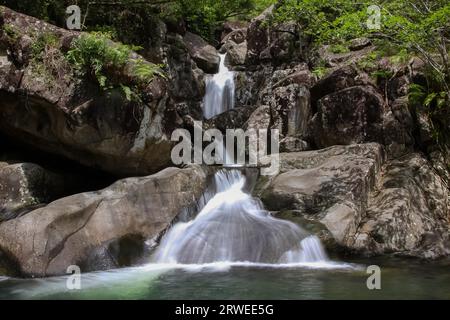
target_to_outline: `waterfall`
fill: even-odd
[[[163,238],[160,245],[152,257],[153,261],[158,263],[179,264],[205,264],[219,262],[245,262],[269,264],[273,265],[322,261],[328,260],[318,238],[310,235],[294,223],[272,217],[269,212],[265,210],[261,202],[245,190],[246,182],[246,176],[238,169],[223,169],[215,173],[214,183],[207,192],[213,195],[196,217],[189,221],[179,222],[172,227]],[[204,118],[210,118],[232,108],[234,104],[234,75],[225,65],[225,55],[221,55],[219,72],[208,79],[204,101]],[[226,151],[224,151],[225,164],[232,164]]]
[[[278,264],[326,261],[327,257],[318,238],[310,235],[295,224],[291,222],[274,218],[264,209],[262,203],[243,190],[247,180],[240,170],[226,170],[222,169],[215,174],[215,181],[216,193],[201,211],[196,218],[188,222],[180,222],[173,226],[163,238],[159,247],[153,256],[153,260],[158,263],[201,264],[217,262],[248,262]]]
[[[233,108],[234,108],[234,94],[235,90],[234,77],[234,73],[225,66],[225,58],[226,54],[220,54],[220,64],[218,73],[207,79],[206,86],[206,90],[203,103],[203,113],[205,118],[209,119],[217,115]]]

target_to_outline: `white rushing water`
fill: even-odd
[[[233,108],[234,108],[234,94],[235,90],[234,77],[234,73],[225,66],[225,53],[220,56],[220,64],[218,73],[209,78],[206,83],[206,90],[203,105],[203,113],[205,118],[209,119],[217,115]]]
[[[264,264],[284,264],[321,262],[329,260],[318,238],[307,233],[294,223],[272,217],[263,207],[260,201],[244,191],[246,179],[239,169],[232,170],[221,170],[215,174],[215,184],[217,192],[201,211],[196,218],[188,222],[180,222],[173,226],[164,237],[153,258],[154,262],[170,264],[205,264],[223,262],[248,262]]]
[[[264,208],[261,202],[244,191],[246,178],[239,169],[219,170],[215,175],[213,196],[193,220],[186,222],[180,222],[174,225],[163,238],[161,243],[152,258],[153,262],[161,264],[190,265],[244,263],[270,265],[282,265],[300,263],[312,263],[329,261],[318,238],[307,233],[294,223],[272,217]],[[225,65],[225,55],[221,55],[219,72],[208,80],[204,100],[204,118],[210,118],[234,107],[234,75]],[[225,164],[232,164],[225,149],[224,155]]]

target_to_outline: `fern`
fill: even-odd
[[[134,73],[137,78],[142,82],[146,84],[150,83],[154,78],[156,76],[162,77],[162,78],[166,79],[166,77],[162,70],[163,65],[160,65],[149,63],[141,59],[137,59],[135,63],[134,69]]]
[[[130,87],[126,86],[121,84],[120,86],[125,96],[128,101],[131,101],[133,96],[133,92]]]
[[[66,58],[78,72],[84,75],[89,75],[95,78],[100,88],[106,90],[119,86],[123,92],[127,100],[131,100],[137,97],[132,88],[123,84],[114,83],[114,79],[109,79],[107,71],[111,68],[124,71],[125,66],[130,62],[134,62],[133,72],[139,82],[145,85],[151,82],[155,76],[166,78],[161,68],[164,66],[149,63],[140,58],[135,60],[130,57],[133,50],[139,50],[143,47],[125,45],[120,43],[116,44],[111,41],[112,33],[94,32],[80,36],[73,44],[71,50],[68,51]]]

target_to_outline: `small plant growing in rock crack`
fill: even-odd
[[[335,44],[330,46],[330,51],[335,54],[347,53],[350,52],[349,47],[343,44]]]
[[[164,76],[159,66],[146,62],[142,59],[132,59],[132,52],[141,49],[141,47],[127,45],[120,43],[114,43],[111,39],[112,35],[110,33],[98,32],[93,32],[88,34],[84,34],[74,41],[71,48],[66,55],[67,59],[74,67],[77,72],[82,75],[88,75],[95,79],[102,90],[111,90],[115,88],[120,88],[128,101],[134,99],[139,100],[139,95],[134,92],[134,87],[120,82],[120,74],[124,72],[125,68],[128,63],[134,63],[133,71],[139,83],[149,83],[157,76]]]
[[[166,79],[166,77],[162,70],[163,66],[165,65],[159,64],[160,65],[149,63],[147,62],[142,59],[138,59],[135,61],[134,72],[135,76],[141,81],[144,83],[148,83],[152,81],[156,75],[161,77],[162,78]]]
[[[3,30],[5,34],[8,38],[12,40],[16,40],[19,38],[20,34],[18,30],[13,26],[9,24],[4,24],[2,27]]]
[[[320,79],[326,75],[327,75],[329,71],[328,68],[327,68],[323,66],[318,66],[312,70],[312,74],[314,75],[319,79]]]
[[[44,32],[34,35],[34,41],[31,47],[30,58],[30,66],[32,71],[37,75],[45,80],[49,86],[56,87],[58,86],[58,80],[62,79],[71,74],[69,65],[59,47],[59,40],[57,36],[50,32]]]

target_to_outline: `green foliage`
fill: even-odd
[[[420,111],[425,113],[432,121],[432,135],[436,143],[440,145],[445,144],[449,145],[450,133],[448,130],[448,125],[450,122],[450,118],[448,108],[450,98],[447,91],[435,91],[431,88],[427,88],[421,85],[415,84],[410,84],[408,95],[409,103],[412,105],[422,109]]]
[[[331,52],[336,54],[341,53],[346,53],[350,51],[348,47],[342,44],[335,44],[331,46],[330,49]]]
[[[82,35],[73,42],[71,50],[68,51],[67,56],[68,61],[70,62],[79,73],[86,74],[94,76],[101,88],[104,89],[109,88],[110,84],[107,83],[107,78],[106,69],[111,68],[122,69],[129,59],[132,49],[130,46],[120,44],[116,44],[111,41],[111,35],[107,33],[94,32],[96,33],[84,34]]]
[[[133,97],[134,93],[131,88],[125,85],[121,84],[120,83],[120,87],[125,96],[128,101],[131,101]]]
[[[44,58],[45,54],[50,48],[54,48],[58,46],[59,41],[57,37],[52,33],[48,32],[44,32],[44,33],[39,34],[35,40],[34,41],[31,48],[32,58],[41,60]]]
[[[270,6],[277,3],[279,1],[277,0],[255,0],[254,3],[254,8],[251,10],[250,15],[253,16],[257,16]]]
[[[71,50],[69,50],[66,56],[68,60],[80,75],[88,75],[95,79],[102,90],[110,90],[116,87],[120,87],[128,101],[134,98],[138,99],[138,95],[134,93],[133,89],[126,85],[120,82],[120,77],[113,76],[124,72],[127,64],[133,65],[133,69],[134,75],[138,80],[135,85],[150,83],[156,76],[165,77],[161,69],[162,65],[157,65],[146,62],[142,58],[134,59],[131,56],[132,51],[141,49],[140,47],[125,45],[121,43],[115,43],[111,40],[112,34],[108,33],[94,32],[93,33],[83,34],[73,42]]]
[[[180,19],[184,19],[189,29],[194,32],[211,41],[213,40],[217,29],[219,27],[228,19],[233,18],[244,18],[256,9],[256,3],[260,0],[223,0],[219,1],[215,0],[174,0],[162,13],[163,17],[177,20]],[[267,0],[262,0],[266,3],[271,2]]]
[[[57,36],[51,32],[46,31],[38,33],[38,32],[32,35],[33,41],[31,47],[29,61],[30,69],[34,75],[44,80],[48,87],[57,88],[61,86],[61,81],[70,78],[71,74],[71,69],[67,62],[63,53],[61,52],[59,40]]]
[[[377,80],[380,79],[388,79],[393,76],[394,73],[390,70],[377,70],[373,72],[372,71],[371,76]]]
[[[142,82],[144,83],[148,83],[152,81],[156,75],[162,78],[166,78],[164,73],[163,73],[162,69],[165,65],[158,65],[149,63],[141,59],[137,59],[135,62],[134,71],[135,76]]]
[[[323,77],[328,74],[329,70],[326,67],[320,66],[315,68],[312,71],[313,75],[314,75],[319,79]]]
[[[423,101],[426,96],[426,89],[424,86],[417,84],[411,84],[408,89],[408,95],[409,103],[412,105],[418,105],[422,104]]]
[[[447,92],[443,91],[436,92],[432,91],[421,85],[415,84],[410,84],[408,92],[408,97],[411,105],[420,105],[426,107],[429,114],[433,114],[437,111],[439,111],[445,106],[449,99]]]
[[[370,71],[376,68],[377,66],[378,52],[371,52],[358,61],[357,64],[359,68],[366,71]]]
[[[73,1],[67,0],[0,0],[0,4],[17,11],[25,13],[29,15],[34,16],[46,21],[56,24],[65,20],[65,10],[68,5],[73,4]]]
[[[7,37],[8,37],[12,40],[14,40],[18,39],[20,35],[18,30],[13,26],[9,24],[4,24],[3,27],[3,29]]]
[[[439,137],[444,136],[450,125],[450,58],[448,53],[450,49],[450,3],[446,0],[435,0],[431,1],[413,0],[408,1],[398,0],[385,1],[381,0],[361,0],[357,1],[345,0],[282,0],[276,8],[272,23],[295,22],[303,33],[308,36],[315,46],[329,45],[330,51],[336,53],[344,52],[346,43],[350,40],[360,37],[368,37],[375,46],[376,50],[357,62],[358,67],[371,74],[377,81],[389,79],[400,70],[405,69],[412,57],[419,57],[425,64],[426,85],[413,84],[409,89],[409,100],[412,106],[424,109],[432,119]],[[380,9],[380,28],[374,29],[369,29],[366,23],[369,18],[368,6],[377,5]],[[320,66],[315,69],[315,75],[321,76],[324,72],[324,68]],[[387,57],[389,63],[380,63],[381,59]]]

